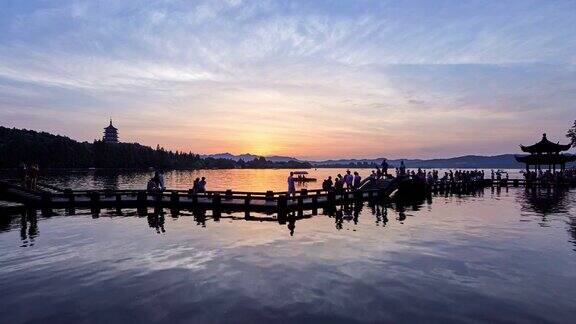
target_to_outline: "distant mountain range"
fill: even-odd
[[[505,154],[493,156],[484,156],[470,155],[450,158],[432,159],[391,159],[386,161],[392,166],[399,166],[402,160],[408,168],[524,168],[523,164],[517,162],[514,158],[514,154]],[[331,160],[315,162],[310,163],[316,166],[329,166],[359,164],[367,163],[381,165],[383,158],[375,159],[349,159]]]
[[[150,167],[177,168],[286,168],[297,169],[315,167],[343,167],[358,168],[381,164],[384,158],[366,159],[342,159],[318,161],[307,161],[285,156],[264,156],[265,160],[254,154],[246,154],[236,155],[225,153],[200,156],[192,153],[172,152],[159,147],[155,150],[149,147],[134,143],[120,143],[113,145],[108,145],[97,140],[92,143],[84,142],[80,143],[67,137],[29,130],[10,128],[0,126],[0,168],[18,167],[22,162],[35,162],[45,167],[64,168],[80,168],[87,167],[110,168],[146,168]],[[524,168],[523,164],[516,162],[512,153],[503,155],[487,156],[469,155],[451,158],[433,159],[388,159],[389,167],[397,167],[403,160],[407,168]],[[571,163],[567,167],[576,167],[576,163]]]
[[[251,154],[247,154],[249,153],[238,155],[234,155],[230,153],[218,153],[220,154],[200,155],[203,158],[207,158],[207,157],[219,159],[225,159],[237,161],[241,159],[246,162],[251,161],[262,156]],[[276,156],[265,156],[266,160],[274,162],[281,162],[300,161],[294,157]]]
[[[389,159],[388,162],[392,167],[399,166],[402,160],[408,168],[503,168],[524,168],[523,164],[517,162],[514,158],[514,154],[503,154],[501,155],[489,156],[469,155],[451,158],[429,159]],[[265,158],[270,161],[278,162],[295,161],[308,162],[316,167],[341,167],[370,165],[374,164],[381,165],[383,158],[369,159],[341,159],[317,161],[307,161],[299,160],[293,157],[279,156],[266,156]],[[228,153],[208,155],[202,157],[210,157],[237,160],[241,159],[245,161],[250,161],[260,156],[249,154],[235,155]]]

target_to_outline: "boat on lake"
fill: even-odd
[[[295,182],[302,182],[300,183],[309,182],[316,182],[317,180],[318,179],[314,178],[307,177],[308,173],[307,171],[294,171],[293,173]]]

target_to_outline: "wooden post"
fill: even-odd
[[[147,192],[145,191],[139,191],[137,194],[137,201],[139,205],[146,205],[147,201]]]
[[[277,202],[277,208],[278,220],[280,224],[284,224],[286,223],[287,213],[287,197],[284,195],[282,195],[278,197]]]
[[[49,192],[45,192],[47,193],[43,193],[41,199],[42,203],[42,207],[41,211],[44,216],[51,216],[52,214],[52,207],[51,209],[52,201],[52,194]]]
[[[220,217],[221,209],[221,198],[220,194],[216,193],[215,193],[212,198],[212,203],[213,207],[212,208],[214,217]]]
[[[67,188],[69,189],[65,189],[64,192],[68,199],[69,206],[73,207],[74,206],[75,198],[71,189]]]
[[[170,200],[172,207],[176,207],[179,203],[179,193],[176,191],[172,191],[171,193]]]
[[[115,196],[115,201],[116,213],[120,215],[121,213],[122,215],[122,194],[120,193],[116,193]]]
[[[308,196],[308,190],[304,188],[303,190],[302,188],[300,192],[301,196]]]
[[[100,193],[97,191],[91,191],[89,195],[91,208],[92,213],[96,216],[100,213]]]
[[[139,191],[137,194],[137,210],[139,215],[143,215],[147,214],[147,199],[148,201],[147,192],[145,191]]]
[[[318,211],[317,204],[318,206],[318,193],[319,195],[318,191],[313,197],[312,195],[312,204],[313,208],[312,211],[312,215],[317,215]]]
[[[267,191],[265,196],[266,198],[266,200],[272,200],[274,196],[274,195],[273,191],[269,191],[271,190]]]
[[[162,209],[163,196],[163,192],[158,192],[154,194],[154,212],[157,216],[158,215],[161,213]]]
[[[385,194],[384,189],[380,189],[378,192],[378,199],[382,201],[383,200],[385,199]]]
[[[226,199],[227,200],[232,200],[232,191],[231,189],[227,189],[225,193]]]
[[[99,204],[100,200],[100,196],[99,192],[95,191],[91,191],[89,195],[91,205],[94,206]]]
[[[335,205],[336,200],[335,196],[335,191],[329,191],[328,194],[328,204],[332,206]]]

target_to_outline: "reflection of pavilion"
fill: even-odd
[[[559,165],[561,170],[564,171],[566,163],[576,161],[576,156],[565,155],[560,152],[570,150],[571,144],[564,144],[554,143],[548,140],[544,133],[541,141],[530,146],[521,146],[522,151],[531,154],[526,156],[517,156],[515,157],[517,161],[526,164],[526,170],[528,173],[532,164],[534,167],[535,171],[541,170],[541,166],[548,166],[548,170],[552,171],[556,171],[556,165]]]
[[[549,216],[558,216],[562,217],[561,221],[565,221],[568,226],[568,231],[572,239],[572,243],[576,245],[576,217],[572,217],[570,214],[570,205],[572,202],[570,190],[558,187],[544,189],[538,188],[533,188],[525,190],[519,197],[518,202],[521,206],[522,211],[536,214],[539,219],[539,224],[544,227],[549,226],[550,221],[556,218],[549,218]],[[567,216],[567,220],[563,218]]]
[[[546,215],[567,212],[569,211],[569,201],[566,199],[568,195],[568,191],[559,187],[549,188],[545,189],[535,188],[524,190],[519,202],[523,210],[533,212],[542,216],[545,221],[546,219]]]

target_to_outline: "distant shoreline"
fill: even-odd
[[[201,169],[189,168],[169,169],[157,168],[166,172],[173,171],[195,171],[218,170],[301,170],[324,169],[357,169],[355,170],[376,169],[373,167],[361,167],[339,166],[317,166],[319,167],[305,168],[199,168]],[[139,172],[152,172],[157,169],[150,167],[152,168],[46,168],[40,171],[78,172],[101,171],[116,171]],[[420,168],[429,170],[434,169],[470,170],[478,169],[481,170],[491,169],[516,170],[523,170],[523,168],[518,168],[502,167],[498,168],[478,167],[459,167],[461,168],[453,167],[411,167],[407,166],[407,169],[416,169]],[[0,168],[0,172],[15,172],[19,170],[18,168]]]

